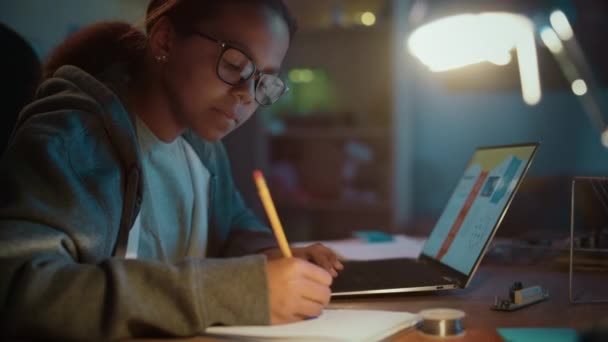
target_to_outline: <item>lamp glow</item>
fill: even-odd
[[[538,65],[538,60],[536,52],[534,33],[530,32],[530,34],[523,36],[517,43],[516,49],[519,66],[520,79],[522,91],[522,96],[525,103],[529,105],[535,105],[539,103],[542,95],[541,92],[540,79]]]
[[[557,54],[563,52],[563,45],[561,41],[553,29],[547,27],[542,29],[540,35],[543,42],[552,53]]]
[[[560,10],[556,10],[551,13],[550,17],[550,21],[551,25],[559,37],[560,38],[565,41],[571,39],[574,35],[573,30],[564,12]]]
[[[507,65],[511,60],[511,50],[515,50],[519,64],[522,93],[525,102],[530,105],[540,102],[541,94],[540,82],[534,36],[534,25],[530,19],[521,15],[504,12],[488,12],[477,14],[463,14],[442,18],[418,28],[409,38],[407,44],[410,52],[432,71],[436,72],[445,71],[484,62],[488,62],[498,65]]]
[[[504,54],[506,55],[493,57],[493,59],[490,59],[489,62],[499,66],[503,66],[508,65],[511,61],[512,59],[510,54]]]
[[[601,139],[603,146],[608,148],[608,129],[606,129],[602,132],[601,137]]]

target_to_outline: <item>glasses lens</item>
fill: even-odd
[[[277,101],[280,97],[285,91],[286,86],[284,82],[278,77],[273,75],[262,74],[260,78],[257,83],[255,91],[255,96],[258,103],[262,105],[269,105]]]
[[[255,71],[255,68],[253,63],[248,57],[238,50],[233,48],[230,48],[225,50],[218,64],[218,76],[224,81],[232,85],[236,85],[245,80],[249,79]]]

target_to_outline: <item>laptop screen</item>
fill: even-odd
[[[534,144],[524,145],[480,148],[474,154],[457,186],[423,248],[422,254],[434,259],[464,274],[469,275],[491,239],[504,215],[512,197],[531,161],[538,145]]]

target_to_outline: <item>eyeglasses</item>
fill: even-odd
[[[277,76],[264,73],[258,70],[250,57],[244,52],[239,49],[224,42],[202,33],[194,31],[196,35],[219,44],[222,50],[216,66],[216,72],[218,77],[227,84],[235,86],[243,83],[254,77],[255,81],[254,87],[255,93],[255,99],[257,103],[263,106],[267,106],[276,102],[289,89],[283,80]]]

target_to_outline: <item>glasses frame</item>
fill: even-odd
[[[255,80],[254,87],[254,98],[257,103],[262,106],[269,106],[277,102],[284,94],[290,90],[286,82],[282,79],[275,75],[265,73],[258,69],[250,55],[243,51],[242,49],[206,34],[198,31],[192,31],[193,34],[200,37],[216,43],[221,47],[221,50],[216,63],[216,76],[225,83],[232,86],[237,86],[246,82],[252,78]],[[249,59],[253,67],[253,71],[250,76],[235,83],[229,82],[222,78],[219,71],[222,58],[225,52],[230,49],[235,49]],[[275,101],[269,104],[262,103],[258,100],[256,95],[258,86],[261,79],[264,75],[276,77],[282,81],[284,85],[284,89]]]

